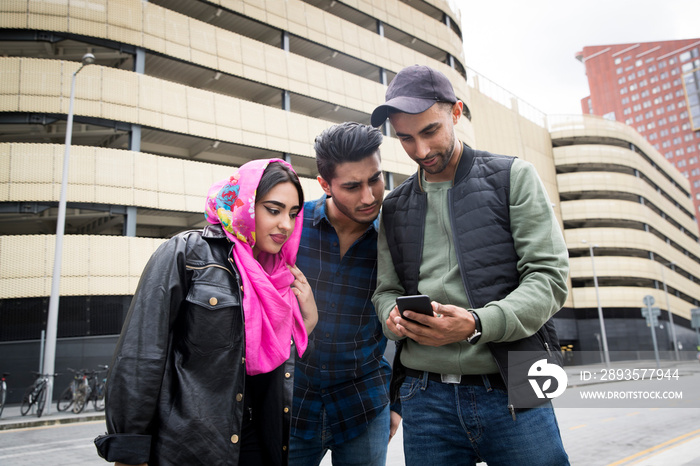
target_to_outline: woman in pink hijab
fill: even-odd
[[[209,225],[202,230],[183,232],[162,245],[151,258],[142,275],[119,339],[108,378],[106,416],[108,433],[95,439],[100,457],[125,465],[287,465],[295,356],[302,356],[319,315],[309,284],[295,264],[302,228],[303,192],[296,174],[289,164],[277,158],[247,162],[230,177],[210,187],[204,212]]]

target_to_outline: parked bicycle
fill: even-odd
[[[68,367],[67,370],[73,373],[74,377],[70,383],[63,391],[56,402],[57,411],[62,412],[67,410],[73,405],[76,391],[79,384],[82,381],[85,371],[84,369],[80,370],[76,370]]]
[[[62,393],[57,401],[57,411],[65,411],[72,407],[72,412],[77,414],[83,411],[88,403],[92,401],[96,411],[103,411],[105,408],[105,386],[106,378],[99,379],[99,374],[106,372],[109,367],[105,365],[99,365],[100,370],[91,370],[83,369],[77,370],[68,368],[74,375],[73,379],[70,384]]]
[[[1,378],[0,381],[0,418],[1,416],[5,405],[7,394],[7,389],[6,378],[11,374],[7,373],[3,373]]]
[[[91,371],[88,377],[88,384],[90,388],[90,393],[87,400],[88,402],[92,401],[95,411],[103,411],[105,408],[105,395],[106,373],[109,366],[105,365],[99,365],[100,371]],[[105,373],[105,376],[100,378],[100,374]]]
[[[30,410],[32,408],[36,405],[36,411],[37,417],[41,417],[44,409],[47,395],[48,376],[56,376],[59,374],[42,374],[38,372],[33,372],[37,377],[33,384],[28,387],[23,397],[20,412],[22,416],[26,415]]]

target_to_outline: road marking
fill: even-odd
[[[44,446],[51,446],[68,443],[76,443],[91,442],[95,439],[92,437],[88,437],[90,438],[75,439],[59,440],[61,441],[44,442],[40,444],[34,444],[33,448]],[[27,445],[18,445],[20,446],[0,447],[0,454],[6,451],[11,450],[16,450],[27,449]]]
[[[699,429],[669,440],[660,444],[627,457],[613,463],[610,463],[606,466],[616,466],[628,463],[634,460],[647,455],[660,453],[661,451],[673,448],[686,442],[693,439],[696,436],[700,436],[700,429]]]
[[[91,421],[68,423],[59,423],[41,426],[29,427],[13,429],[8,429],[0,430],[0,435],[5,434],[9,434],[19,432],[37,430],[41,430],[62,427],[68,427],[72,425],[76,426],[80,425],[99,424],[104,424],[104,420],[99,420],[97,421]]]
[[[587,425],[583,424],[585,425],[580,425],[568,428],[570,429],[568,430],[575,430],[577,429],[586,427]]]

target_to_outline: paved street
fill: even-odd
[[[644,407],[644,403],[629,408],[570,408],[557,405],[571,405],[567,402],[555,403],[561,433],[572,464],[590,466],[603,465],[618,466],[634,464],[638,466],[700,465],[700,364],[680,366],[685,387],[694,387],[684,391],[683,400],[675,400],[666,407]],[[80,422],[8,429],[19,422],[29,422],[32,418],[19,416],[18,407],[7,407],[0,422],[0,441],[0,463],[4,466],[38,466],[53,465],[96,466],[106,464],[96,455],[92,440],[105,430],[103,420],[90,420],[101,414],[90,411],[82,414]],[[388,466],[403,466],[402,439],[400,430],[390,445]],[[567,388],[567,395],[571,396],[582,390],[600,388],[601,383]],[[42,422],[55,422],[68,415],[55,413],[41,418]],[[330,459],[327,455],[322,465],[330,466]],[[604,385],[606,390],[620,383]]]

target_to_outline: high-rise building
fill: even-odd
[[[632,127],[640,134],[690,181],[696,217],[700,211],[700,39],[606,45],[584,47],[576,56],[584,64],[591,95],[581,100],[583,114],[598,115],[610,120],[622,122]]]

